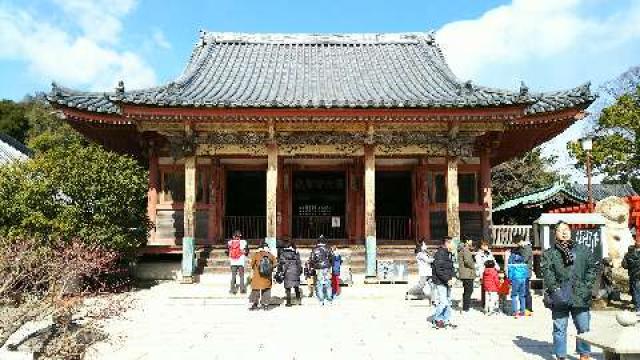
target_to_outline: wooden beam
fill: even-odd
[[[185,283],[191,283],[194,281],[195,269],[195,241],[196,189],[196,156],[187,156],[185,159],[185,192],[184,211],[184,233],[182,241],[183,250],[182,269],[182,281]]]
[[[491,148],[484,148],[480,158],[481,164],[480,178],[483,212],[483,236],[485,240],[491,240],[492,212],[492,191],[491,168]]]
[[[148,241],[149,245],[154,243],[156,230],[156,208],[158,203],[159,181],[158,158],[157,153],[152,142],[149,149],[148,164],[149,164],[148,169],[149,172],[148,177],[148,218],[152,225],[149,235]]]
[[[266,208],[266,240],[270,247],[271,251],[275,253],[276,249],[277,223],[277,199],[278,177],[278,149],[277,145],[272,143],[267,145],[267,151],[268,159],[266,193],[267,191]]]
[[[365,199],[365,225],[366,247],[366,277],[371,278],[376,277],[376,254],[377,250],[376,239],[375,197],[375,150],[373,145],[365,145],[365,157],[364,164],[365,172],[364,177]]]
[[[461,232],[459,205],[459,196],[458,173],[458,165],[459,159],[456,157],[447,157],[447,172],[446,176],[447,180],[447,217],[448,235],[455,240],[460,240]]]

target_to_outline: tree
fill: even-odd
[[[522,156],[501,164],[492,169],[492,175],[493,197],[494,203],[498,205],[506,201],[519,195],[550,186],[557,182],[566,180],[565,177],[551,170],[549,166],[555,162],[554,157],[548,158],[541,155],[541,148],[536,148]]]
[[[0,100],[0,133],[8,135],[14,138],[24,144],[29,127],[29,122],[25,115],[25,108],[24,104],[14,102],[10,100]]]
[[[89,144],[84,137],[76,131],[67,123],[62,120],[55,115],[53,109],[47,104],[41,101],[31,101],[26,107],[25,115],[29,123],[29,129],[26,141],[26,145],[37,153],[40,152],[45,152],[54,148],[61,147],[68,147],[76,144],[85,145]]]
[[[0,167],[0,220],[0,235],[32,237],[48,240],[69,240],[78,238],[89,244],[101,245],[108,249],[130,254],[147,240],[149,223],[146,212],[147,172],[132,158],[107,151],[97,145],[71,144],[50,149],[36,155],[34,159],[21,163]]]
[[[593,132],[594,142],[592,153],[592,162],[595,175],[605,175],[604,181],[611,183],[631,183],[637,191],[640,191],[640,86],[633,92],[620,96],[614,104],[604,109],[598,120]],[[569,151],[578,161],[575,167],[585,168],[586,155],[578,142],[568,144]]]

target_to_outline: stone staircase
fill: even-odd
[[[417,273],[417,266],[415,258],[413,245],[379,245],[377,251],[377,259],[381,260],[408,261],[410,273]],[[224,246],[216,246],[203,253],[203,259],[200,263],[200,269],[202,273],[229,273],[229,260],[225,252]],[[339,247],[339,252],[349,263],[353,274],[364,274],[366,269],[365,249],[364,245],[353,245],[351,246]],[[312,248],[310,245],[302,245],[298,247],[303,263],[308,259]],[[255,252],[255,248],[250,248],[250,255]]]

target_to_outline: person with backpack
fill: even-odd
[[[526,282],[529,277],[528,271],[528,267],[519,249],[517,248],[512,250],[507,262],[507,277],[511,283],[512,312],[515,318],[517,318],[525,316],[526,304],[526,297],[525,293],[526,289]]]
[[[436,252],[434,256],[433,267],[433,281],[436,288],[437,303],[432,317],[434,326],[437,329],[448,327],[457,327],[450,322],[451,310],[451,289],[454,283],[454,269],[453,250],[455,246],[451,237],[445,237],[440,248]]]
[[[285,307],[292,307],[291,294],[292,287],[294,289],[296,298],[298,304],[301,304],[300,277],[302,273],[302,265],[300,256],[295,245],[292,241],[287,241],[285,247],[281,249],[278,259],[279,272],[284,276],[282,280],[285,288],[286,300]]]
[[[571,237],[571,229],[567,223],[561,221],[556,225],[555,234],[555,245],[544,251],[541,261],[541,268],[543,276],[545,292],[544,301],[545,306],[551,309],[553,324],[553,351],[557,359],[567,359],[567,330],[569,314],[573,319],[578,334],[588,332],[590,327],[590,309],[592,298],[592,290],[598,274],[600,265],[597,259],[590,249],[573,241]],[[590,359],[590,345],[577,339],[576,350],[582,360]]]
[[[312,250],[310,256],[310,263],[315,272],[316,295],[321,305],[325,305],[325,301],[331,303],[332,299],[331,280],[331,268],[333,256],[325,241],[324,236],[321,235],[317,241],[316,245]]]
[[[252,291],[249,297],[249,300],[252,305],[249,310],[259,310],[259,303],[264,311],[269,309],[270,294],[272,286],[272,274],[274,269],[277,265],[277,260],[271,253],[268,244],[262,243],[259,248],[259,251],[253,255],[250,262],[252,271],[251,282]]]
[[[227,241],[227,248],[226,252],[229,257],[231,272],[230,293],[234,295],[237,293],[238,289],[236,283],[236,277],[239,277],[239,286],[241,294],[246,294],[246,289],[244,276],[245,272],[246,258],[249,252],[247,241],[242,239],[242,235],[240,231],[236,230],[231,240]]]

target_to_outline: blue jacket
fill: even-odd
[[[332,273],[335,274],[340,274],[340,269],[342,261],[341,255],[334,254],[333,258],[332,269]]]
[[[509,280],[514,281],[526,281],[529,277],[529,272],[528,267],[523,256],[517,253],[512,253],[508,259],[507,270],[507,276]]]

